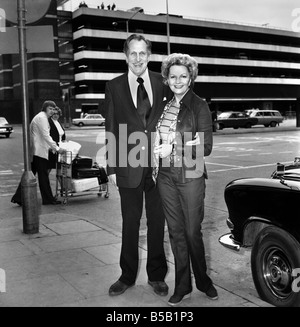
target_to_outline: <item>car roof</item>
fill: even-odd
[[[248,109],[244,111],[260,112],[279,112],[278,110],[268,109]]]
[[[225,112],[220,112],[223,113],[244,113],[241,111],[223,111]]]

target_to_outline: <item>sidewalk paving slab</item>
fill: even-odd
[[[136,284],[121,295],[112,297],[108,295],[108,289],[120,276],[119,258],[121,246],[121,227],[122,223],[119,194],[116,188],[110,186],[110,195],[108,199],[94,195],[70,198],[67,205],[42,206],[38,197],[39,234],[23,234],[22,208],[10,203],[10,195],[0,197],[0,268],[5,271],[6,283],[5,292],[0,292],[0,307],[130,307],[161,307],[170,308],[167,302],[174,289],[174,262],[166,227],[165,240],[165,249],[169,266],[169,271],[165,279],[169,287],[169,295],[164,297],[156,295],[147,283],[146,264],[147,253],[146,220],[144,216],[141,221],[139,248],[140,266]],[[222,247],[218,242],[218,237],[228,231],[224,223],[226,214],[222,210],[206,205],[206,217],[203,224],[203,231],[208,271],[219,293],[219,300],[212,301],[194,287],[191,297],[181,303],[180,307],[272,307],[259,298],[252,280],[250,262],[250,251],[236,253]],[[229,131],[223,130],[215,133],[238,133],[239,130]],[[280,130],[300,130],[293,126],[288,126]],[[261,128],[252,128],[250,132],[261,131]],[[272,131],[271,127],[263,130]],[[52,186],[54,181],[52,175]]]
[[[165,248],[170,270],[165,278],[169,286],[169,296],[161,297],[155,294],[147,282],[146,266],[147,250],[145,218],[141,225],[141,229],[139,246],[140,258],[140,266],[136,285],[119,296],[112,297],[108,295],[108,287],[120,277],[119,257],[121,246],[121,223],[116,221],[121,219],[118,194],[115,190],[110,199],[94,198],[83,200],[79,203],[50,207],[40,206],[40,223],[39,234],[24,234],[22,228],[22,209],[11,204],[7,205],[8,197],[0,197],[1,206],[0,213],[4,210],[6,214],[5,218],[0,218],[0,267],[6,271],[6,292],[0,293],[0,307],[100,307],[169,307],[167,302],[174,288],[174,261],[169,243],[166,227]],[[214,281],[219,294],[219,300],[212,301],[194,287],[190,298],[182,302],[181,307],[263,307],[269,305],[259,299],[254,288],[241,287],[244,277],[251,279],[251,274],[244,276],[240,273],[241,281],[231,279],[230,271],[239,269],[243,261],[236,260],[236,264],[228,251],[217,245],[216,233],[220,233],[222,227],[208,221],[203,226],[209,273]],[[98,210],[105,203],[106,217],[109,221],[103,222],[102,212]],[[214,210],[210,207],[208,214],[214,214]],[[230,258],[231,270],[226,266]],[[86,207],[93,211],[86,214]],[[219,259],[221,250],[223,259]]]

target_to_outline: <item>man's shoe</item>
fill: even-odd
[[[167,284],[163,281],[148,281],[148,284],[152,286],[155,293],[161,296],[166,296],[168,293],[168,289],[169,289]]]
[[[15,203],[19,205],[20,206],[22,206],[22,203],[19,201],[17,201],[12,198],[11,201],[13,203]]]
[[[62,203],[62,202],[58,200],[54,200],[50,202],[43,202],[43,205],[57,205]]]
[[[129,285],[127,285],[119,280],[113,284],[109,289],[109,294],[110,296],[114,296],[123,294],[126,290],[134,285],[135,284]]]
[[[175,306],[179,305],[182,301],[190,297],[191,294],[189,293],[185,295],[181,295],[173,294],[170,298],[168,302],[169,305],[171,306]]]
[[[213,285],[210,286],[210,287],[205,293],[208,298],[212,300],[216,300],[218,299],[218,295],[217,291]]]

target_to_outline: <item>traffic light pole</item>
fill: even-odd
[[[28,93],[27,80],[27,63],[26,40],[26,17],[25,0],[17,0],[18,22],[19,48],[21,73],[23,119],[23,140],[24,162],[24,172],[21,179],[22,205],[23,221],[23,231],[27,234],[39,233],[39,219],[37,209],[37,181],[31,170],[30,150],[30,143],[29,118]]]

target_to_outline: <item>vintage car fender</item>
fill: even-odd
[[[228,183],[224,191],[224,195],[229,215],[226,222],[231,232],[220,237],[219,242],[226,247],[237,251],[242,247],[251,247],[251,270],[254,283],[258,294],[261,299],[273,305],[280,307],[300,307],[300,287],[298,287],[300,262],[300,157],[296,157],[293,164],[287,165],[278,163],[276,171],[272,173],[270,178],[241,178]]]
[[[219,240],[221,244],[235,250],[239,250],[241,246],[247,247],[252,245],[251,240],[247,239],[247,230],[252,229],[252,242],[256,234],[265,226],[270,225],[274,225],[284,229],[290,233],[300,242],[300,181],[283,181],[279,179],[263,178],[243,178],[232,181],[225,186],[224,196],[229,215],[227,223],[231,230],[231,232],[220,237]],[[254,222],[260,223],[255,226]]]

